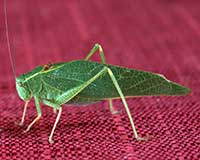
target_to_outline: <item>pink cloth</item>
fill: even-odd
[[[143,136],[152,136],[151,140],[143,142],[137,142],[133,137],[132,130],[127,116],[120,100],[114,100],[114,107],[123,112],[118,115],[111,115],[107,101],[84,107],[70,106],[63,106],[63,113],[54,135],[55,143],[51,146],[48,142],[48,137],[53,126],[56,116],[49,107],[42,105],[43,117],[27,134],[22,131],[36,117],[36,111],[34,103],[30,104],[25,122],[25,126],[21,128],[15,125],[21,118],[24,103],[19,99],[15,89],[15,83],[13,78],[6,45],[3,8],[3,2],[0,1],[0,124],[0,159],[8,160],[13,159],[37,159],[46,160],[51,159],[64,160],[151,160],[155,159],[162,160],[173,160],[200,159],[200,105],[199,101],[200,93],[199,87],[200,83],[200,46],[200,1],[194,1],[141,0],[130,0],[120,1],[116,0],[76,1],[23,0],[19,1],[12,0],[7,3],[10,37],[15,44],[11,44],[12,52],[16,51],[16,65],[17,75],[27,72],[36,66],[45,64],[49,62],[69,61],[75,59],[83,59],[96,42],[100,43],[103,47],[107,62],[111,64],[120,65],[132,68],[136,68],[163,74],[169,79],[190,87],[193,91],[192,95],[184,97],[148,97],[131,99],[127,100],[139,134]],[[92,60],[99,60],[99,55],[95,54]]]

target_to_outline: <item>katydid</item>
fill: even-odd
[[[162,75],[149,72],[121,67],[107,64],[102,47],[98,44],[95,45],[84,60],[76,60],[68,62],[56,63],[36,67],[35,69],[16,78],[16,87],[19,97],[25,102],[23,115],[19,124],[23,125],[29,101],[34,97],[37,112],[37,116],[27,128],[26,132],[30,130],[33,125],[41,118],[42,114],[40,103],[44,104],[58,110],[58,114],[52,130],[49,137],[49,143],[53,143],[53,135],[57,124],[61,115],[63,105],[66,104],[83,105],[105,100],[108,100],[111,112],[114,113],[112,102],[113,99],[121,99],[124,107],[129,119],[133,132],[134,137],[138,140],[145,140],[145,138],[139,137],[132,117],[127,103],[125,99],[129,97],[148,96],[161,96],[186,95],[191,92],[190,89],[168,80]],[[90,61],[91,56],[98,51],[100,55],[101,63]],[[9,53],[11,55],[10,51],[8,33],[8,28],[7,31],[7,37]],[[6,9],[5,14],[6,19],[5,23],[7,29],[7,20]]]

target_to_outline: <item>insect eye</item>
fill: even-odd
[[[22,87],[24,87],[24,84],[21,82],[19,82],[19,86]]]
[[[46,71],[50,69],[53,65],[50,61],[49,63],[43,66],[43,70]]]

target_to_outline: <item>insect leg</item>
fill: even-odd
[[[110,97],[109,101],[109,105],[110,111],[113,115],[116,114],[121,113],[121,110],[116,110],[113,106],[112,99]]]
[[[142,138],[138,136],[133,120],[129,109],[124,96],[115,77],[112,72],[109,68],[105,66],[102,70],[93,77],[81,85],[72,89],[69,91],[65,93],[64,93],[56,99],[56,103],[60,105],[67,103],[70,100],[83,90],[85,88],[98,78],[107,72],[111,78],[111,79],[119,94],[121,98],[129,119],[133,130],[134,135],[137,140],[147,140],[144,138]]]
[[[35,98],[34,96],[36,108],[37,110],[37,114],[38,114],[36,118],[30,123],[32,124],[29,124],[29,125],[25,131],[26,132],[28,132],[33,125],[41,118],[42,114],[40,106],[38,97],[35,96]]]
[[[20,123],[16,123],[17,125],[22,126],[23,126],[26,113],[29,102],[30,101],[26,101],[24,107],[24,109],[22,117]]]
[[[113,104],[112,103],[112,99],[109,99],[109,107],[112,114],[114,111]]]
[[[107,71],[111,78],[113,83],[117,90],[121,98],[126,111],[128,115],[128,117],[130,121],[133,131],[134,135],[137,140],[146,140],[146,138],[142,138],[138,136],[133,120],[129,109],[126,101],[124,96],[118,83],[112,71],[108,68],[107,67]]]
[[[103,50],[100,44],[95,44],[94,46],[86,57],[85,59],[86,61],[90,59],[91,56],[98,50],[99,50],[99,53],[103,64],[106,64],[106,62]]]
[[[62,109],[62,107],[61,107],[57,110],[59,110],[58,113],[56,120],[54,124],[53,128],[49,137],[49,143],[51,143],[51,145],[54,141],[53,140],[53,135],[56,127],[61,115]]]
[[[55,113],[57,113],[57,109],[55,108],[53,108],[53,113],[57,114]]]
[[[105,55],[102,48],[100,44],[96,43],[98,44],[94,44],[96,45],[94,46],[86,57],[85,60],[89,60],[94,53],[98,50],[99,50],[99,53],[101,58],[102,64],[106,64]],[[121,111],[115,111],[112,104],[112,99],[109,99],[109,107],[112,114],[116,114],[120,112]]]
[[[49,142],[52,143],[53,143],[53,135],[57,124],[60,118],[62,110],[60,106],[63,104],[67,103],[67,102],[73,98],[85,88],[98,78],[107,72],[107,68],[105,66],[102,70],[93,77],[81,85],[77,87],[73,88],[70,90],[69,90],[61,95],[56,99],[54,103],[51,102],[46,100],[42,100],[42,102],[46,105],[50,106],[59,110],[54,126],[49,137]]]
[[[56,110],[58,109],[58,114],[55,122],[49,137],[49,143],[51,143],[51,145],[54,141],[53,140],[53,135],[58,122],[59,122],[60,116],[61,116],[62,108],[60,105],[53,103],[47,100],[42,100],[42,102],[46,105],[53,107],[53,109],[57,109]]]
[[[112,114],[116,114],[120,112],[121,111],[116,111],[113,106],[112,99],[110,97],[109,102],[109,107]]]

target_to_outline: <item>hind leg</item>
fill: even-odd
[[[149,138],[143,137],[139,137],[137,131],[132,117],[127,103],[125,98],[119,85],[112,71],[107,66],[107,72],[109,75],[113,83],[113,84],[117,90],[121,99],[123,104],[128,116],[133,132],[134,136],[137,140],[146,140]]]
[[[106,64],[106,62],[103,50],[100,44],[95,44],[94,46],[88,54],[85,59],[87,62],[89,60],[94,53],[98,50],[99,50],[99,55],[100,53],[101,60],[103,64]]]
[[[98,49],[99,51],[99,52],[101,59],[102,64],[106,64],[105,56],[102,46],[100,44],[96,43],[89,53],[86,57],[85,60],[88,61],[91,57],[91,56],[95,54]],[[121,112],[120,111],[116,111],[113,106],[112,103],[112,99],[109,99],[109,107],[112,114],[116,114]]]

